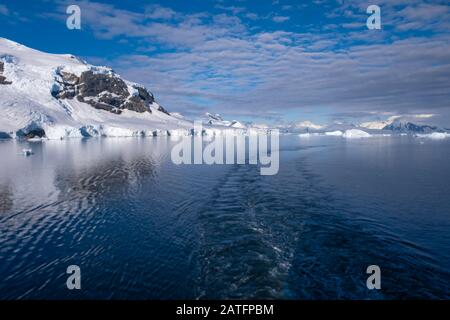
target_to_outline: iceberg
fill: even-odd
[[[319,136],[321,134],[317,133],[302,133],[298,135],[301,138],[307,138],[315,136]]]
[[[432,132],[434,133],[424,134],[417,134],[416,136],[420,138],[426,138],[430,139],[439,140],[443,139],[450,138],[450,134],[445,132]]]
[[[337,131],[325,132],[326,137],[327,136],[342,136],[343,134],[343,132],[339,130],[335,130]]]
[[[364,138],[371,137],[371,134],[368,133],[364,131],[357,129],[349,129],[351,130],[346,130],[344,134],[343,133],[343,137],[348,138]]]

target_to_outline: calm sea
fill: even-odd
[[[169,157],[173,142],[167,137],[48,141],[40,143],[0,141],[0,299],[209,299],[222,298],[341,299],[450,298],[450,141],[422,140],[410,137],[382,137],[348,141],[338,137],[312,137],[304,140],[297,136],[281,136],[280,171],[276,176],[261,176],[258,165],[174,165]],[[381,290],[367,290],[366,267],[377,264],[381,270]],[[68,290],[66,269],[70,264],[81,267],[81,290]],[[33,148],[34,155],[27,157],[22,155],[23,148]]]

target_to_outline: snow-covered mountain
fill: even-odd
[[[295,124],[295,128],[299,129],[310,130],[320,130],[324,128],[324,126],[315,124],[310,121],[303,121]]]
[[[110,68],[93,66],[71,55],[50,54],[38,51],[0,37],[0,137],[32,136],[45,136],[49,138],[57,138],[91,136],[125,136],[171,134],[187,134],[192,127],[192,123],[177,115],[173,116],[157,103],[152,93],[141,85],[124,80]]]
[[[242,123],[236,120],[228,121],[230,120],[224,120],[220,114],[212,114],[207,112],[205,115],[205,120],[206,124],[211,125],[221,126],[239,129],[246,129],[247,127]]]
[[[392,116],[385,120],[375,121],[365,122],[360,124],[359,126],[363,128],[377,130],[383,130],[386,126],[390,125],[395,121],[401,117],[399,116]]]
[[[230,120],[224,120],[222,116],[219,114],[212,114],[208,112],[205,115],[205,120],[204,122],[208,125],[213,125],[229,127],[245,128],[245,125],[236,120],[228,121]]]
[[[384,127],[383,130],[390,130],[395,132],[412,133],[430,133],[440,131],[439,128],[435,126],[419,124],[415,124],[411,122],[403,121],[394,121],[394,122]]]

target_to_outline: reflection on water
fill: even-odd
[[[9,212],[12,210],[13,205],[12,192],[8,183],[7,185],[0,185],[0,213],[4,213]]]
[[[0,142],[0,274],[0,299],[121,298],[132,299],[191,298],[279,298],[283,299],[339,298],[386,299],[393,298],[449,298],[450,240],[450,205],[447,199],[450,148],[447,142],[418,143],[413,139],[397,137],[352,141],[326,137],[306,141],[293,137],[282,137],[280,172],[274,176],[261,176],[258,167],[245,165],[173,165],[170,160],[171,140],[166,138],[100,139],[58,141],[39,143]],[[372,264],[379,264],[382,270],[382,291],[367,291],[365,269]],[[78,264],[82,271],[82,291],[68,291],[65,286],[67,265]],[[30,157],[21,156],[21,150],[29,145],[35,153]]]

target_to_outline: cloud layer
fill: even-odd
[[[450,121],[450,7],[442,1],[392,0],[377,1],[382,9],[382,30],[367,30],[366,25],[368,1],[314,1],[309,9],[323,13],[320,23],[299,26],[293,17],[296,11],[307,10],[306,5],[275,3],[267,13],[252,12],[248,1],[240,1],[238,6],[216,5],[212,11],[186,12],[159,5],[150,5],[135,11],[106,4],[86,1],[81,2],[83,24],[96,38],[132,44],[136,50],[105,62],[111,64],[126,77],[147,85],[169,109],[195,116],[207,110],[235,117],[253,118],[257,121],[285,121],[303,114],[307,117],[325,117],[329,120],[359,118],[399,114],[436,114],[443,121]]]

